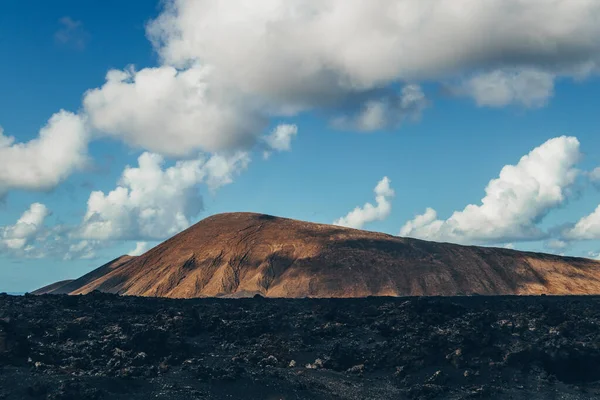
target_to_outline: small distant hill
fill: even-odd
[[[600,294],[600,262],[587,259],[517,251],[508,249],[471,246],[432,242],[328,225],[312,223],[254,213],[228,213],[208,217],[138,257],[123,256],[74,281],[60,282],[35,292],[81,294],[96,290],[127,295],[185,298],[213,296],[246,297],[258,294],[267,297],[353,297],[376,296],[499,294]]]
[[[64,280],[42,287],[30,293],[35,295],[50,294],[56,294],[69,293],[60,290],[62,287],[74,281],[72,280]]]
[[[135,257],[127,255],[123,255],[109,262],[77,279],[68,281],[62,281],[66,283],[57,288],[51,293],[47,294],[74,294],[90,291],[94,289],[87,290],[100,280],[105,279],[112,272],[131,260],[135,258]]]

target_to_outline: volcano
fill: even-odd
[[[126,295],[180,298],[209,297],[248,297],[259,294],[265,297],[338,297],[452,295],[480,294],[484,295],[587,294],[600,294],[600,262],[588,259],[518,251],[509,249],[471,246],[432,242],[323,224],[318,224],[254,213],[228,213],[210,216],[138,257],[122,256],[79,278],[37,293],[85,294],[95,290]]]

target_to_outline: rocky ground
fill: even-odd
[[[188,300],[124,297],[93,292],[85,296],[0,296],[0,399],[347,399],[592,399],[600,397],[600,297],[529,297],[379,298],[322,300],[246,299],[206,299]]]

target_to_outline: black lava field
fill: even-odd
[[[182,300],[115,296],[96,292],[83,296],[50,295],[17,297],[0,294],[0,399],[285,399],[600,399],[600,297],[490,297],[486,296],[340,299],[202,299]]]

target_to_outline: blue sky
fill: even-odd
[[[585,19],[598,13],[599,6],[562,2],[556,13],[571,13],[578,29],[553,30],[545,28],[563,20],[546,9],[527,11],[545,15],[548,21],[519,30],[519,21],[498,2],[494,24],[512,26],[515,33],[486,44],[461,42],[460,28],[482,36],[488,14],[476,8],[470,16],[445,13],[440,1],[429,1],[438,12],[431,15],[405,0],[404,16],[413,12],[432,24],[416,28],[401,17],[389,23],[398,53],[412,51],[406,57],[394,56],[379,35],[370,36],[382,15],[360,12],[368,3],[343,8],[346,19],[360,27],[353,31],[312,0],[297,1],[322,17],[297,20],[281,2],[273,0],[251,12],[244,8],[249,2],[233,1],[216,10],[213,2],[167,1],[163,5],[152,2],[7,0],[0,7],[0,79],[0,123],[5,137],[15,137],[4,149],[0,140],[0,258],[0,291],[27,291],[61,279],[76,277],[139,246],[146,248],[209,215],[232,211],[253,211],[317,222],[342,224],[396,235],[410,221],[431,206],[442,224],[404,230],[414,237],[592,257],[600,248],[598,223],[592,214],[600,202],[593,170],[600,165],[598,121],[600,40],[595,22]],[[540,157],[533,168],[518,167],[517,182],[508,178],[497,186],[517,197],[518,208],[509,200],[494,200],[487,211],[475,210],[459,222],[447,219],[470,204],[480,205],[489,182],[536,148]],[[56,124],[55,137],[34,149],[26,147],[62,108],[71,114],[60,117],[72,125]],[[162,159],[148,158],[148,170],[133,171],[125,184],[121,179],[127,165],[138,169],[138,158],[146,151]],[[448,36],[466,55],[450,55],[430,44]],[[328,53],[329,39],[320,44],[304,42],[326,29],[341,54]],[[280,22],[278,34],[286,43],[259,35],[269,19]],[[532,44],[525,53],[518,42],[531,32],[540,33],[544,46]],[[45,155],[64,151],[64,159],[74,158],[61,169]],[[110,200],[105,196],[119,187],[129,190],[130,197]],[[82,148],[62,150],[66,142],[82,136]],[[116,69],[129,76],[107,82],[106,73]],[[385,176],[389,181],[381,187],[382,204],[377,203],[374,189]],[[565,135],[577,138],[578,144],[564,140],[543,147],[550,140]],[[104,195],[93,208],[87,204],[93,190]],[[449,32],[439,36],[434,27],[442,17]],[[24,168],[43,172],[22,180]],[[175,210],[156,216],[140,217],[162,209]],[[42,204],[23,220],[23,213],[37,203]],[[486,214],[485,232],[475,225]],[[551,182],[554,191],[544,192],[544,182]],[[509,216],[489,215],[510,208]],[[305,24],[302,36],[292,28]],[[547,54],[548,43],[559,50]],[[198,20],[212,18],[205,28]],[[60,136],[73,126],[72,136]],[[555,160],[565,166],[554,171]],[[142,85],[145,72],[152,80]],[[331,0],[333,10],[343,3]],[[151,182],[165,188],[163,195]],[[353,217],[342,219],[359,206]],[[141,204],[133,192],[143,194]]]

